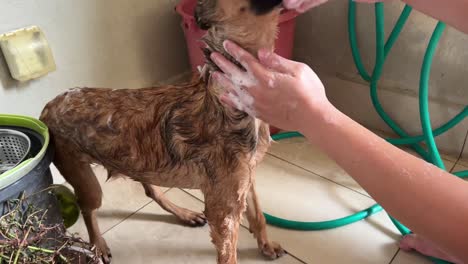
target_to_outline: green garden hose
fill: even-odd
[[[356,2],[349,0],[348,27],[349,37],[353,58],[360,76],[366,81],[370,83],[371,98],[376,111],[387,124],[400,138],[386,140],[395,145],[409,145],[425,160],[436,165],[442,169],[446,169],[436,145],[434,137],[441,135],[461,122],[468,116],[468,106],[446,123],[433,131],[431,125],[428,103],[429,83],[432,61],[441,37],[445,28],[445,24],[441,22],[437,24],[428,46],[421,71],[419,105],[423,135],[410,136],[385,112],[378,98],[377,87],[382,73],[385,60],[399,36],[411,13],[412,7],[406,5],[395,25],[386,43],[384,29],[384,3],[375,3],[376,35],[376,61],[372,76],[366,71],[362,61],[357,43],[356,28]],[[364,219],[383,210],[380,205],[376,204],[369,208],[346,217],[334,220],[318,222],[301,222],[284,219],[264,213],[268,223],[275,226],[288,229],[308,231],[331,229],[348,225]],[[273,140],[281,140],[296,137],[302,137],[301,133],[293,132],[277,134],[273,136]],[[391,216],[391,220],[403,236],[412,232]],[[468,171],[460,171],[453,174],[461,178],[468,178]],[[434,263],[443,264],[448,262],[432,258]],[[425,142],[428,150],[424,149],[419,143]]]
[[[334,220],[329,221],[317,222],[305,222],[293,221],[287,220],[266,214],[265,215],[268,223],[272,225],[277,226],[288,229],[300,230],[305,231],[311,231],[326,230],[340,227],[348,225],[362,220],[366,218],[383,210],[381,206],[376,204],[376,205],[352,215],[342,218]]]
[[[420,93],[419,97],[420,107],[420,116],[423,132],[425,136],[425,141],[428,146],[430,156],[432,163],[436,165],[440,168],[446,170],[446,169],[436,145],[436,144],[431,126],[429,108],[429,84],[430,74],[433,58],[435,53],[437,49],[437,46],[444,31],[446,27],[444,23],[438,22],[430,41],[424,59],[423,66],[421,71],[420,86]]]

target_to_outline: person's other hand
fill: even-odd
[[[328,0],[283,0],[283,4],[286,9],[291,9],[301,13],[308,11],[310,9],[320,5],[324,3],[328,2]],[[373,3],[380,2],[383,0],[355,0],[353,1],[367,3]]]
[[[258,59],[232,42],[225,41],[225,50],[239,62],[247,71],[242,70],[218,53],[212,54],[212,59],[224,73],[218,72],[213,73],[213,78],[227,91],[220,96],[222,101],[231,106],[261,119],[270,124],[286,130],[300,131],[305,120],[313,121],[327,110],[331,105],[326,96],[322,82],[308,65],[288,60],[274,53],[264,50],[259,51]]]

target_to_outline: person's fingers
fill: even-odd
[[[255,110],[250,107],[246,107],[244,111],[246,113],[250,116],[256,118],[257,118],[257,114]]]
[[[296,11],[300,13],[304,13],[305,12],[326,2],[328,1],[326,0],[315,0],[317,1],[313,1],[305,2],[298,7],[297,6]]]
[[[235,43],[229,40],[225,40],[223,43],[224,49],[237,61],[244,67],[248,66],[250,65],[243,65],[247,62],[255,61],[255,57],[251,54],[239,46]]]
[[[327,2],[329,0],[283,0],[283,5],[286,9],[295,10],[300,13],[303,13],[311,9]],[[356,2],[367,3],[374,3],[381,2],[384,0],[352,0]]]
[[[256,113],[252,105],[247,105],[242,101],[241,97],[236,95],[232,93],[226,93],[220,96],[220,100],[225,104],[233,108],[244,112],[251,116],[255,117]]]
[[[352,1],[363,3],[376,3],[384,1],[382,0],[354,0]]]
[[[237,109],[241,111],[244,111],[244,105],[241,101],[239,97],[233,93],[227,93],[227,97],[235,109]]]
[[[415,234],[410,234],[403,237],[399,244],[400,249],[405,251],[409,251],[414,250],[424,255],[446,260],[452,263],[462,263],[451,255],[446,253],[437,245],[431,241],[420,236]]]
[[[225,93],[220,96],[221,103],[222,102],[226,105],[234,109],[236,108],[235,104],[232,102],[231,97],[229,94],[230,93]]]
[[[238,100],[239,99],[242,104],[244,108],[252,105],[254,100],[250,91],[247,91],[249,85],[254,85],[247,82],[244,83],[248,86],[240,85],[239,82],[235,83],[224,74],[223,74],[219,72],[214,72],[212,75],[213,77],[218,83],[220,85],[224,88],[226,92],[232,94],[238,98],[234,100],[234,99],[230,101],[234,101]],[[256,89],[251,89],[254,90]]]
[[[267,71],[266,70],[258,61],[254,56],[233,42],[228,40],[227,39],[224,43],[224,47],[226,51],[248,71],[252,73],[255,77],[260,77],[265,75]]]
[[[222,55],[220,53],[214,52],[210,56],[214,63],[226,74],[230,76],[239,76],[243,74],[243,71],[240,69],[234,64],[227,59]]]
[[[328,1],[329,0],[283,0],[283,4],[286,9],[290,9],[295,10],[301,13],[305,12],[312,8],[320,5]]]
[[[299,7],[304,1],[305,0],[284,0],[283,3],[284,7],[288,9],[295,9]]]
[[[291,73],[292,70],[293,72],[294,67],[297,63],[293,61],[288,60],[275,53],[265,49],[261,49],[258,53],[259,60],[261,64],[268,68],[277,72],[284,73]]]
[[[226,75],[219,72],[214,72],[212,75],[215,81],[225,89],[225,93],[220,96],[220,100],[224,103],[232,107],[245,112],[252,116],[255,116],[254,105],[254,98],[251,96],[258,93],[252,93],[246,89],[249,89],[244,86],[237,85],[230,80]],[[252,92],[258,89],[251,89]]]
[[[226,77],[226,75],[220,72],[215,72],[211,74],[213,75],[212,76],[216,82],[220,85],[228,92],[233,93],[233,92],[236,93],[236,89],[234,84],[230,79]]]

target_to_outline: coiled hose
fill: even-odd
[[[428,95],[430,74],[433,58],[440,40],[445,28],[445,24],[441,22],[437,24],[427,49],[421,71],[419,103],[423,135],[411,136],[402,129],[384,110],[379,100],[377,91],[378,83],[381,77],[385,60],[399,36],[412,11],[412,7],[406,5],[387,41],[385,43],[384,24],[384,3],[375,3],[376,37],[376,60],[372,75],[367,72],[362,62],[357,43],[356,28],[356,4],[353,0],[349,0],[348,24],[349,38],[354,61],[361,77],[370,84],[370,92],[373,104],[378,114],[400,138],[386,140],[395,145],[408,145],[416,151],[423,159],[436,165],[442,169],[446,169],[436,145],[434,137],[441,135],[461,122],[468,116],[468,106],[445,124],[434,130],[431,129],[430,115],[428,107]],[[362,220],[384,210],[378,203],[366,209],[346,217],[329,221],[315,222],[303,222],[284,219],[264,213],[267,222],[272,225],[283,228],[295,230],[309,231],[324,230],[342,227]],[[302,136],[300,133],[294,132],[276,134],[272,137],[275,141]],[[410,230],[390,216],[391,221],[403,235],[411,234]],[[453,174],[461,178],[468,178],[468,171],[461,171]],[[442,264],[447,262],[439,259],[431,258],[434,263]],[[427,151],[420,144],[424,141],[427,145]]]

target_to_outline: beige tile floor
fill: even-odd
[[[275,144],[257,171],[257,186],[262,206],[265,212],[281,217],[302,221],[321,221],[345,216],[374,204],[374,202],[364,190],[341,169],[325,155],[302,139],[291,139]],[[130,180],[120,179],[105,183],[106,173],[101,167],[94,168],[103,184],[104,199],[102,208],[99,212],[99,223],[113,254],[115,263],[215,263],[215,252],[210,242],[208,227],[190,228],[180,226],[174,218],[145,196],[141,185]],[[430,262],[418,255],[399,251],[397,245],[400,235],[383,212],[364,221],[345,227],[326,231],[304,232],[287,230],[269,226],[268,231],[271,239],[280,243],[290,254],[272,263],[321,263],[325,264],[360,263],[426,264]],[[255,241],[244,226],[240,232],[239,257],[241,263],[267,263],[257,252]],[[172,189],[166,191],[166,195],[175,203],[184,207],[199,211],[204,208],[200,191]],[[69,230],[81,234],[87,239],[85,227],[81,220]],[[446,160],[447,166],[453,165],[452,161]],[[463,165],[458,165],[457,169],[467,169]]]

